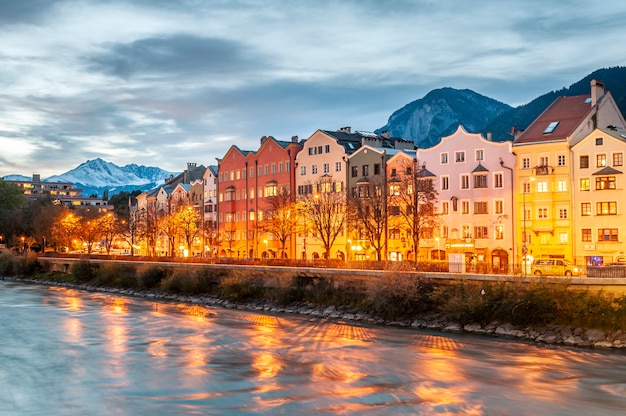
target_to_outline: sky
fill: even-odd
[[[66,172],[84,162],[98,157],[121,166],[132,163],[181,172],[188,162],[212,166],[233,144],[244,150],[257,150],[262,135],[289,141],[293,135],[305,140],[318,129],[333,130],[349,125],[354,130],[372,131],[385,125],[392,112],[436,89],[446,87],[468,89],[513,106],[524,104],[547,92],[567,87],[597,69],[626,65],[626,6],[625,1],[567,0],[554,1],[446,0],[301,0],[297,1],[207,0],[0,0],[0,177],[11,174],[50,176]]]

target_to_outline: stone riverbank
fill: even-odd
[[[610,331],[563,326],[529,327],[522,328],[506,323],[493,322],[487,325],[475,324],[462,325],[451,321],[442,314],[433,314],[421,316],[415,319],[399,321],[387,321],[363,312],[343,306],[320,307],[316,305],[301,303],[283,307],[266,300],[262,300],[246,303],[235,303],[231,301],[209,296],[188,296],[172,294],[156,291],[129,289],[122,289],[48,280],[8,277],[0,277],[1,280],[54,286],[140,298],[156,301],[187,303],[202,306],[220,307],[260,312],[272,314],[295,314],[357,325],[361,324],[400,327],[457,333],[467,333],[481,335],[512,338],[533,343],[575,347],[609,349],[626,349],[626,333],[620,330]]]

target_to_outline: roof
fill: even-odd
[[[562,97],[557,98],[543,113],[538,116],[524,132],[514,140],[514,145],[522,144],[561,141],[566,141],[568,138],[585,119],[591,110],[591,106],[590,95],[578,95],[580,96]]]
[[[472,171],[472,173],[487,172],[489,172],[489,170],[480,163],[479,163],[476,168]]]
[[[339,145],[343,146],[347,154],[351,154],[358,149],[364,144],[368,144],[373,147],[387,149],[395,149],[396,147],[395,142],[403,142],[412,143],[412,142],[403,138],[385,137],[376,133],[363,131],[349,132],[341,130],[336,131],[324,130],[319,130],[323,133],[335,139]]]
[[[595,175],[605,175],[622,174],[622,172],[609,166],[608,166],[592,174]]]

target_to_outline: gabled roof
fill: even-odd
[[[425,168],[422,169],[422,170],[418,172],[416,176],[420,178],[436,177],[437,176]]]
[[[592,174],[593,175],[606,175],[621,174],[624,173],[620,171],[613,168],[609,166],[607,166],[602,169]]]
[[[524,132],[514,140],[514,144],[523,144],[562,141],[566,141],[568,138],[585,119],[591,110],[591,106],[590,95],[577,95],[579,96],[561,97],[557,98],[543,113],[532,122]]]
[[[385,137],[376,133],[363,131],[348,132],[344,130],[333,131],[327,130],[320,130],[320,131],[336,140],[339,145],[343,146],[347,154],[351,154],[360,148],[364,143],[376,148],[391,149],[396,149],[396,142],[412,143],[411,141],[401,138]]]
[[[476,168],[472,171],[472,173],[487,172],[489,172],[489,170],[480,163],[479,163]]]

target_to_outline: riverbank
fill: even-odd
[[[559,325],[537,326],[518,326],[508,323],[494,321],[487,324],[471,323],[462,324],[454,321],[444,313],[425,313],[411,319],[395,320],[384,319],[353,307],[340,305],[321,306],[308,302],[297,302],[283,307],[268,299],[261,299],[245,302],[238,302],[209,295],[186,295],[170,293],[152,289],[148,290],[99,286],[94,284],[25,277],[0,277],[0,280],[60,287],[146,299],[152,301],[175,302],[211,307],[219,307],[252,311],[277,315],[284,314],[292,314],[332,320],[356,325],[361,324],[409,328],[418,330],[425,329],[447,333],[465,333],[479,335],[510,338],[532,343],[573,347],[607,349],[626,349],[626,332],[620,330],[606,330]]]

